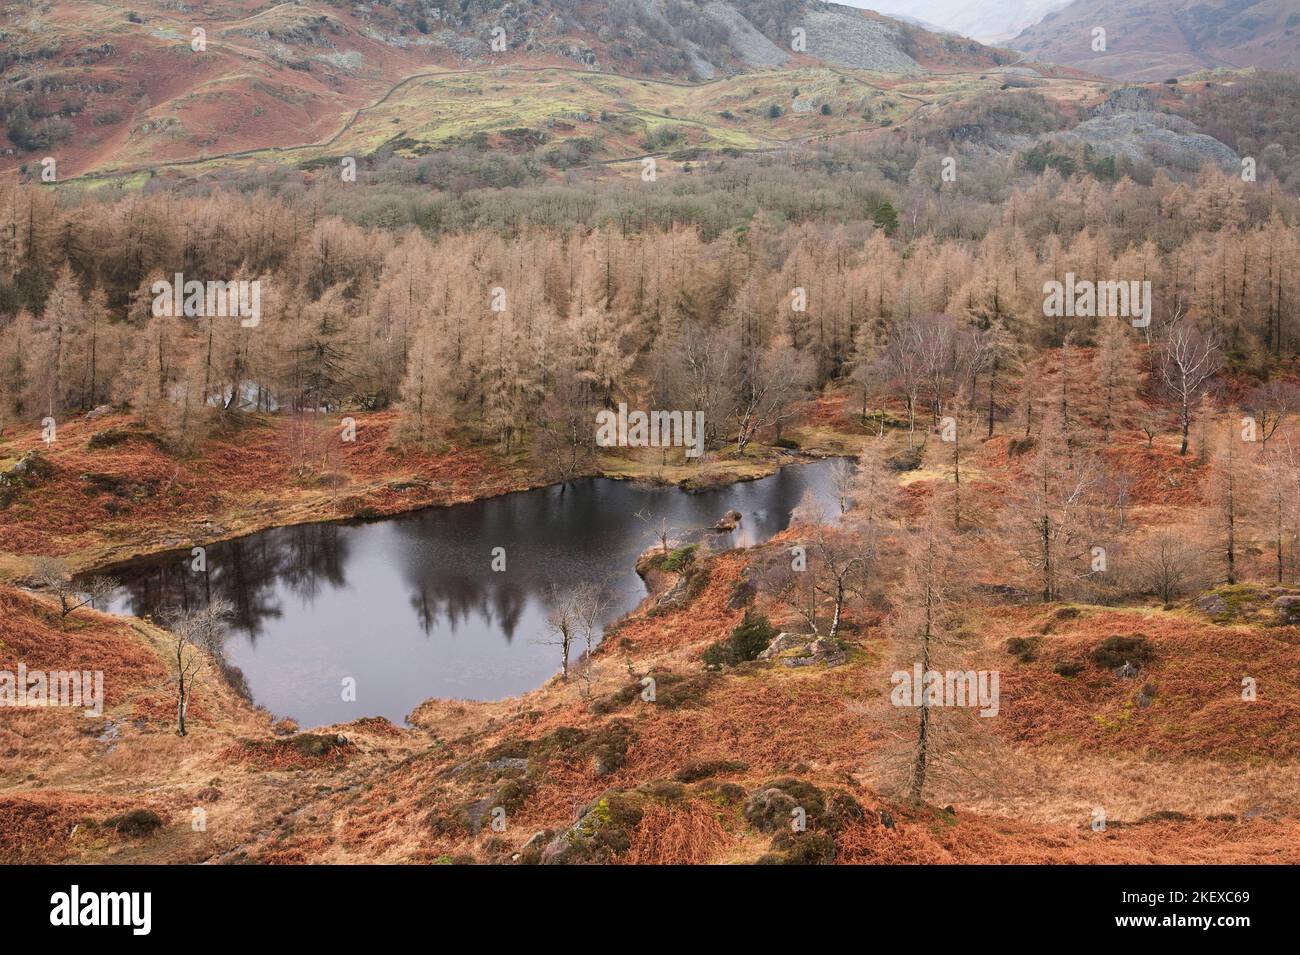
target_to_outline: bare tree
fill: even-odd
[[[214,598],[201,609],[177,612],[166,616],[167,623],[172,636],[172,674],[177,686],[177,736],[187,736],[187,717],[194,690],[208,671],[214,668],[220,669],[225,661],[226,622],[233,614],[233,606],[222,598]]]
[[[785,340],[777,340],[763,351],[741,357],[740,384],[732,413],[736,423],[736,451],[741,455],[760,429],[775,426],[779,438],[781,424],[793,413],[794,401],[807,390],[813,378],[814,371],[811,357],[801,354]]]
[[[554,586],[551,591],[546,636],[539,640],[540,644],[559,647],[562,658],[561,678],[566,683],[569,679],[574,648],[580,643],[584,645],[583,696],[589,695],[591,687],[591,658],[601,633],[601,620],[608,606],[608,600],[602,587],[590,582],[584,582],[563,593]]]
[[[831,485],[834,490],[840,514],[846,514],[853,504],[853,493],[856,477],[856,471],[854,466],[848,459],[838,458],[831,464]]]
[[[669,542],[676,528],[669,521],[667,515],[651,512],[647,508],[643,508],[634,515],[649,527],[650,527],[664,554],[669,553]]]
[[[895,516],[898,509],[900,494],[896,478],[886,462],[884,442],[878,439],[864,446],[851,473],[852,480],[847,492],[852,508],[849,514],[849,521],[872,523]]]
[[[1253,389],[1244,398],[1241,407],[1255,419],[1262,451],[1267,448],[1267,443],[1276,433],[1286,418],[1300,409],[1300,388],[1288,381],[1274,379]]]
[[[798,572],[806,575],[811,607],[805,615],[813,633],[817,633],[816,605],[820,596],[831,601],[831,621],[828,637],[836,640],[843,621],[845,605],[850,598],[860,594],[868,578],[868,572],[876,559],[878,534],[874,525],[842,523],[831,527],[820,504],[809,489],[796,511],[794,522],[800,531],[799,543],[807,549],[807,568]]]
[[[593,582],[584,582],[576,587],[569,598],[572,609],[572,616],[576,623],[577,634],[583,644],[583,663],[581,674],[583,697],[590,697],[592,690],[594,653],[602,632],[601,622],[609,603],[605,588]]]
[[[1140,365],[1129,339],[1125,324],[1111,322],[1104,324],[1100,336],[1100,341],[1092,362],[1092,375],[1096,398],[1100,401],[1102,440],[1108,444],[1113,431],[1124,423],[1134,404],[1140,379]]]
[[[578,621],[568,595],[562,594],[553,586],[551,592],[551,608],[546,617],[547,634],[536,642],[540,644],[559,647],[561,656],[561,680],[568,683],[572,649],[578,635]]]
[[[561,373],[541,403],[541,417],[534,439],[533,454],[546,470],[549,479],[561,484],[561,494],[575,478],[588,470],[595,456],[594,408],[587,385],[570,373]]]
[[[96,576],[76,584],[66,563],[58,558],[42,557],[33,561],[33,576],[39,585],[53,593],[59,601],[61,619],[65,618],[74,611],[84,606],[94,606],[107,600],[119,584],[111,577]]]
[[[1059,432],[1049,424],[1044,430],[1043,441],[1033,458],[1024,479],[1011,487],[1002,514],[1004,537],[1011,551],[1017,554],[1036,582],[1042,601],[1049,602],[1061,597],[1072,575],[1071,564],[1091,555],[1089,545],[1101,521],[1103,507],[1100,468],[1091,457],[1076,454],[1074,468],[1064,468],[1065,454]]]
[[[1243,528],[1252,516],[1255,500],[1255,489],[1248,473],[1249,464],[1238,448],[1240,438],[1234,429],[1229,428],[1222,438],[1213,459],[1208,490],[1217,543],[1223,556],[1227,584],[1236,584],[1239,578],[1239,551]]]
[[[1217,373],[1222,362],[1220,345],[1216,336],[1203,333],[1190,323],[1184,321],[1172,326],[1159,346],[1156,357],[1156,368],[1163,386],[1177,404],[1181,423],[1181,437],[1180,455],[1186,455],[1189,443],[1189,434],[1194,408],[1201,398],[1206,387]]]
[[[1136,573],[1138,585],[1149,592],[1153,592],[1165,604],[1170,604],[1177,597],[1194,589],[1203,576],[1201,572],[1202,549],[1188,539],[1185,532],[1161,528],[1149,536],[1136,551]]]
[[[957,667],[962,673],[972,648],[964,636],[955,612],[970,571],[938,508],[930,506],[913,527],[905,544],[904,568],[893,599],[894,609],[888,624],[896,660],[895,680],[906,677],[910,692],[906,701],[891,696],[891,713],[902,720],[902,731],[895,731],[898,751],[885,761],[899,763],[897,770],[909,799],[923,801],[937,780],[963,772],[978,772],[979,747],[970,718],[974,711],[953,706],[940,706],[911,679],[918,670],[923,677]]]
[[[1297,503],[1300,499],[1300,470],[1297,466],[1295,453],[1288,440],[1282,448],[1271,452],[1265,466],[1262,490],[1262,504],[1268,518],[1274,553],[1275,578],[1278,585],[1283,582],[1288,564],[1286,555],[1288,543],[1292,549],[1292,560],[1298,534],[1297,521]]]
[[[1145,407],[1138,413],[1139,427],[1147,438],[1147,448],[1152,449],[1154,437],[1163,431],[1166,421],[1166,414],[1161,408]]]

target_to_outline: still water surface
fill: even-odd
[[[700,493],[597,478],[448,507],[432,508],[364,524],[325,523],[274,529],[206,547],[207,573],[191,571],[189,551],[158,555],[116,566],[110,571],[122,584],[107,610],[155,617],[168,608],[201,606],[209,597],[225,597],[236,609],[227,646],[229,661],[243,672],[255,701],[279,717],[292,717],[305,728],[377,714],[398,722],[428,697],[494,699],[535,689],[559,670],[559,648],[542,644],[552,593],[588,580],[603,585],[610,600],[604,625],[631,610],[646,594],[633,563],[655,540],[651,526],[637,514],[665,517],[680,533],[709,527],[730,508],[744,515],[736,532],[703,535],[716,546],[746,546],[763,542],[786,527],[794,509],[808,488],[828,504],[833,498],[831,460],[790,466],[767,478]],[[506,572],[491,570],[494,547],[505,548]],[[343,680],[355,679],[356,702],[343,701]]]

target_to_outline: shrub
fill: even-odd
[[[706,666],[716,669],[722,666],[732,666],[757,659],[758,655],[770,644],[777,633],[765,616],[747,613],[743,621],[734,628],[729,638],[711,645],[705,651],[702,658]]]
[[[115,830],[120,834],[129,838],[139,838],[151,835],[163,826],[163,821],[157,813],[151,810],[141,808],[104,820],[104,826]]]

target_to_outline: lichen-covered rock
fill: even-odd
[[[1212,617],[1218,617],[1226,613],[1228,609],[1226,601],[1219,593],[1207,593],[1197,598],[1193,603],[1196,608]]]
[[[782,632],[776,636],[766,649],[759,653],[758,658],[762,660],[772,660],[779,656],[798,651],[806,652],[811,639],[810,635],[797,634]]]
[[[845,663],[847,656],[840,642],[825,635],[818,636],[803,634],[781,633],[758,655],[759,659],[773,662],[785,667],[799,667],[821,664],[831,667]]]
[[[803,810],[804,821],[811,825],[820,820],[825,808],[825,797],[821,790],[811,784],[798,779],[784,777],[764,783],[751,794],[744,809],[744,817],[753,826],[761,832],[775,832],[784,827],[790,827],[795,818],[794,810],[799,809]]]
[[[582,810],[577,821],[553,839],[541,853],[540,862],[544,865],[607,864],[631,846],[631,834],[644,815],[645,794],[635,791],[610,791]]]

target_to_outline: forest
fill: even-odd
[[[333,161],[186,177],[148,175],[139,186],[0,182],[0,435],[13,462],[0,474],[1,570],[60,602],[27,607],[16,589],[0,596],[30,646],[53,645],[109,585],[72,576],[103,563],[326,518],[364,522],[414,508],[610,476],[708,489],[800,460],[835,457],[832,507],[808,494],[770,541],[711,554],[661,514],[643,514],[645,603],[596,636],[602,596],[584,586],[555,597],[540,637],[556,643],[555,678],[530,695],[493,701],[426,700],[400,729],[372,715],[317,736],[252,707],[238,675],[187,683],[221,652],[223,597],[145,633],[177,661],[165,694],[141,675],[138,706],[196,747],[208,745],[244,788],[262,794],[266,770],[346,771],[367,796],[311,795],[338,831],[298,821],[240,830],[229,849],[257,860],[681,862],[746,861],[1205,861],[1216,854],[1295,859],[1293,696],[1293,628],[1300,623],[1300,383],[1300,218],[1293,123],[1242,103],[1295,110],[1296,80],[1261,73],[1190,96],[1188,113],[1252,163],[1230,168],[1106,155],[1061,134],[1079,115],[1022,83],[927,114],[909,130],[766,151],[676,155],[660,175],[547,161],[545,151],[466,145],[410,160],[378,149],[350,180]],[[677,448],[622,454],[597,441],[601,416],[629,408],[703,417],[702,456]],[[914,666],[1002,678],[1000,707],[877,706]],[[163,307],[180,281],[256,284],[257,316]],[[1091,300],[1053,308],[1054,287],[1149,289],[1148,313]],[[1088,841],[1091,804],[1112,806],[1113,842]],[[502,839],[483,820],[498,803],[524,822]],[[1235,707],[1245,680],[1272,680],[1259,707]],[[809,835],[783,833],[789,809],[814,807]],[[330,564],[294,581],[343,583],[340,570]],[[668,703],[637,709],[647,679]],[[213,850],[187,843],[174,859],[209,859]],[[267,566],[269,549],[249,548],[248,566]]]

